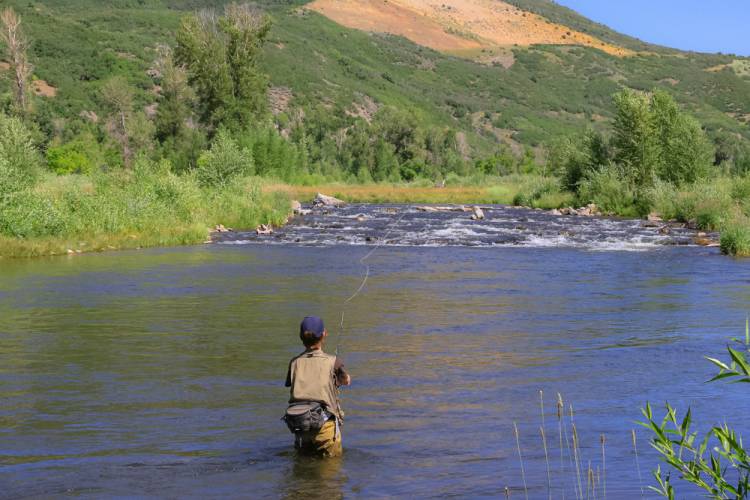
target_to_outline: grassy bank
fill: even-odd
[[[261,186],[264,193],[281,193],[289,198],[303,201],[311,201],[317,193],[324,193],[352,203],[413,203],[436,204],[493,204],[524,205],[548,209],[570,205],[574,202],[573,194],[561,190],[557,179],[533,175],[513,175],[501,177],[487,177],[457,180],[454,184],[441,188],[436,188],[431,182],[350,184],[340,183],[325,183],[314,185],[292,185],[279,182],[268,181]]]
[[[3,208],[0,212],[0,257],[24,257],[133,248],[198,244],[204,242],[217,224],[239,228],[253,228],[261,223],[282,224],[289,213],[289,198],[282,193],[262,193],[257,178],[240,178],[220,189],[201,187],[192,175],[177,176],[147,160],[136,162],[133,170],[92,176],[48,176],[32,189],[17,192],[3,200]]]

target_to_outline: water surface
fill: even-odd
[[[560,219],[553,224],[577,224],[578,243],[559,248],[528,243],[463,245],[451,227],[486,233],[504,225],[545,236],[561,232],[537,212],[490,212],[484,227],[466,220],[466,214],[410,214],[371,257],[366,290],[348,305],[343,336],[338,327],[341,302],[360,285],[362,269],[358,261],[385,232],[388,207],[351,207],[348,211],[315,215],[265,240],[236,233],[219,245],[0,262],[0,498],[71,496],[90,498],[134,496],[283,498],[314,497],[501,497],[506,486],[522,499],[523,484],[512,425],[517,421],[530,498],[547,498],[546,471],[540,432],[539,390],[543,391],[555,497],[574,498],[574,478],[566,451],[561,473],[554,394],[560,392],[574,407],[584,466],[601,467],[600,434],[606,434],[606,483],[608,498],[637,498],[650,481],[650,469],[655,463],[644,432],[638,431],[640,479],[630,436],[644,401],[694,407],[694,419],[705,427],[726,419],[747,430],[750,408],[744,387],[703,383],[713,374],[703,355],[721,356],[725,339],[742,334],[750,296],[750,262],[721,257],[715,249],[669,244],[659,232],[628,221]],[[323,315],[331,330],[330,351],[338,345],[355,383],[342,394],[348,416],[344,430],[345,457],[330,461],[300,460],[291,451],[291,436],[279,419],[285,407],[284,377],[289,359],[301,350],[295,332],[302,315]],[[338,219],[364,212],[366,221]],[[682,487],[679,498],[698,498]],[[607,241],[615,250],[590,241]]]

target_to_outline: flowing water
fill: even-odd
[[[484,221],[470,221],[463,212],[425,213],[398,206],[358,206],[305,216],[270,237],[231,232],[215,245],[0,262],[0,498],[78,497],[259,498],[419,497],[502,498],[506,486],[515,498],[524,498],[524,477],[530,498],[548,498],[546,463],[540,434],[542,389],[553,498],[575,498],[578,479],[563,440],[562,468],[555,400],[557,391],[572,405],[581,444],[581,482],[586,495],[586,468],[598,469],[597,498],[623,498],[638,498],[651,480],[650,469],[657,463],[644,431],[638,431],[638,458],[630,438],[643,404],[669,402],[683,409],[691,405],[702,430],[725,419],[746,430],[750,421],[750,401],[746,387],[703,383],[714,373],[703,355],[721,356],[727,338],[742,335],[750,297],[750,262],[722,257],[716,249],[691,246],[692,234],[676,230],[667,236],[632,221],[552,216],[542,212],[493,207]],[[302,316],[316,313],[328,320],[331,352],[337,344],[355,383],[343,391],[345,456],[329,460],[300,459],[292,451],[292,438],[280,420],[288,393],[283,384],[289,358],[301,350],[295,332]],[[339,333],[340,303],[360,285],[364,268],[358,262],[376,243],[384,243],[368,260],[371,269],[366,289],[347,306],[344,334]],[[518,424],[524,471],[522,475],[512,423]],[[680,488],[678,498],[697,498],[692,489]],[[605,465],[599,441],[605,434]]]

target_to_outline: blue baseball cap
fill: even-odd
[[[300,325],[300,336],[302,337],[307,331],[317,338],[322,338],[325,329],[323,321],[321,318],[314,316],[309,316],[304,318]]]

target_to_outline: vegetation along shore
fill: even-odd
[[[179,9],[169,1],[111,6],[107,16],[92,16],[90,0],[67,0],[48,6],[9,1],[0,20],[0,94],[0,257],[21,257],[152,246],[202,243],[217,225],[239,228],[282,224],[290,214],[290,199],[326,192],[352,201],[435,203],[498,203],[550,209],[595,204],[604,212],[620,216],[672,220],[706,231],[720,231],[723,253],[750,256],[750,134],[743,114],[750,104],[750,86],[742,57],[687,53],[648,45],[610,31],[552,4],[518,2],[504,11],[531,24],[537,37],[506,47],[500,41],[453,33],[430,49],[431,37],[413,41],[397,36],[374,35],[336,24],[335,4],[269,3],[216,6],[195,2]],[[134,28],[126,31],[121,19],[132,21]],[[476,46],[455,40],[484,40]]]

